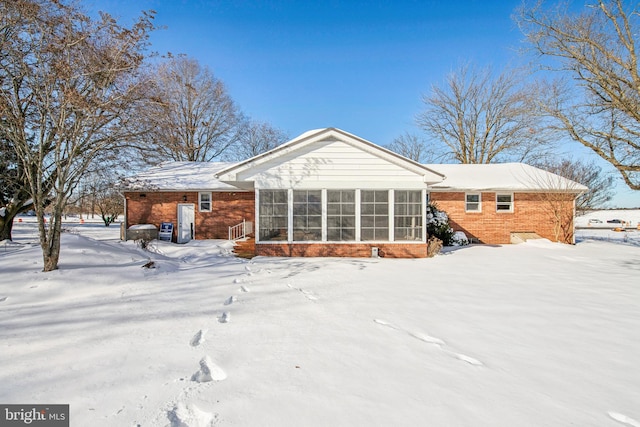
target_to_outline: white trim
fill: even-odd
[[[465,192],[464,202],[465,204],[465,213],[481,213],[482,211],[482,193],[480,192]],[[476,210],[469,210],[468,207],[468,203],[477,203],[475,202],[468,202],[467,197],[467,196],[471,196],[469,195],[477,195],[478,197],[478,209]]]
[[[495,192],[496,213],[514,213],[514,193],[504,192]],[[509,209],[507,210],[502,210],[498,209],[498,204],[504,205],[508,204],[505,202],[498,203],[498,197],[501,196],[510,196]]]
[[[355,232],[354,237],[356,242],[361,243],[361,189],[357,188],[359,189],[355,189],[355,227]]]
[[[259,213],[260,201],[260,190],[256,188],[255,193],[254,200],[255,200],[254,205],[254,225],[255,223],[254,230],[255,242],[257,243],[261,242],[260,237],[260,217]]]
[[[422,200],[421,198],[422,208],[422,242],[427,242],[427,207],[428,203],[427,196],[429,194],[427,189],[423,189],[422,192]]]
[[[389,223],[388,230],[388,234],[389,242],[395,242],[395,189],[388,189],[388,225]]]
[[[201,212],[212,212],[212,192],[198,192],[198,211]],[[209,205],[209,209],[202,209],[202,202],[203,204],[202,197],[204,195],[208,195],[209,199],[208,201]],[[207,203],[207,201],[204,202]]]
[[[322,188],[321,191],[321,241],[326,243],[328,234],[327,213],[327,208],[328,204],[327,197],[327,188]]]
[[[292,189],[287,189],[287,193],[288,199],[287,198],[288,206],[288,211],[287,215],[288,219],[288,222],[287,242],[292,244],[293,240],[294,226],[293,222],[294,222],[293,218],[294,212],[294,198],[293,194],[294,190]]]

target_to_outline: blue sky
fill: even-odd
[[[196,0],[84,0],[88,10],[104,10],[128,23],[143,10],[154,9],[157,13],[155,24],[167,27],[151,35],[152,49],[160,53],[186,54],[207,66],[226,84],[230,94],[244,112],[255,120],[266,121],[288,133],[291,138],[312,128],[337,127],[381,145],[386,145],[404,132],[418,132],[413,120],[422,108],[421,96],[429,93],[432,85],[441,85],[449,71],[468,61],[481,66],[491,65],[495,68],[526,61],[517,51],[523,47],[521,34],[510,17],[521,0],[451,0],[447,1],[413,0],[240,1]],[[640,206],[640,195],[618,190],[617,205]],[[575,143],[565,148],[573,155],[596,157]]]

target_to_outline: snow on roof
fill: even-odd
[[[449,189],[482,191],[487,190],[534,191],[547,190],[573,192],[580,193],[589,190],[586,186],[541,169],[522,163],[502,163],[498,164],[433,164],[425,166],[446,175],[442,182],[431,185],[433,189]]]
[[[161,164],[137,175],[124,179],[124,188],[129,191],[144,190],[238,190],[238,188],[220,181],[215,176],[217,172],[233,164],[225,162],[165,162]]]

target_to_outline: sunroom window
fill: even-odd
[[[297,190],[293,192],[293,241],[307,241],[305,240],[320,241],[322,238],[322,203],[321,190]]]
[[[262,241],[286,241],[288,237],[288,194],[287,190],[261,190],[259,194],[259,239]]]
[[[394,232],[395,240],[422,240],[422,200],[421,191],[415,191],[395,190],[394,194]]]
[[[355,240],[355,225],[356,221],[355,212],[355,190],[327,190],[327,239],[330,241],[351,241]]]
[[[389,203],[387,190],[363,190],[361,193],[361,241],[376,241],[374,240],[384,241],[389,239]]]

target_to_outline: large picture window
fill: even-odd
[[[394,193],[394,232],[395,240],[422,240],[422,202],[421,191],[416,191],[396,190]]]
[[[293,192],[293,241],[303,241],[307,240],[320,241],[322,238],[322,203],[321,190],[297,190]]]
[[[259,240],[266,241],[274,240],[278,241],[287,240],[288,236],[288,199],[287,190],[261,190],[259,196]]]
[[[330,241],[351,241],[355,240],[355,190],[327,190],[327,239]]]
[[[363,190],[361,193],[361,241],[370,241],[377,240],[384,241],[389,239],[389,211],[388,190]]]

